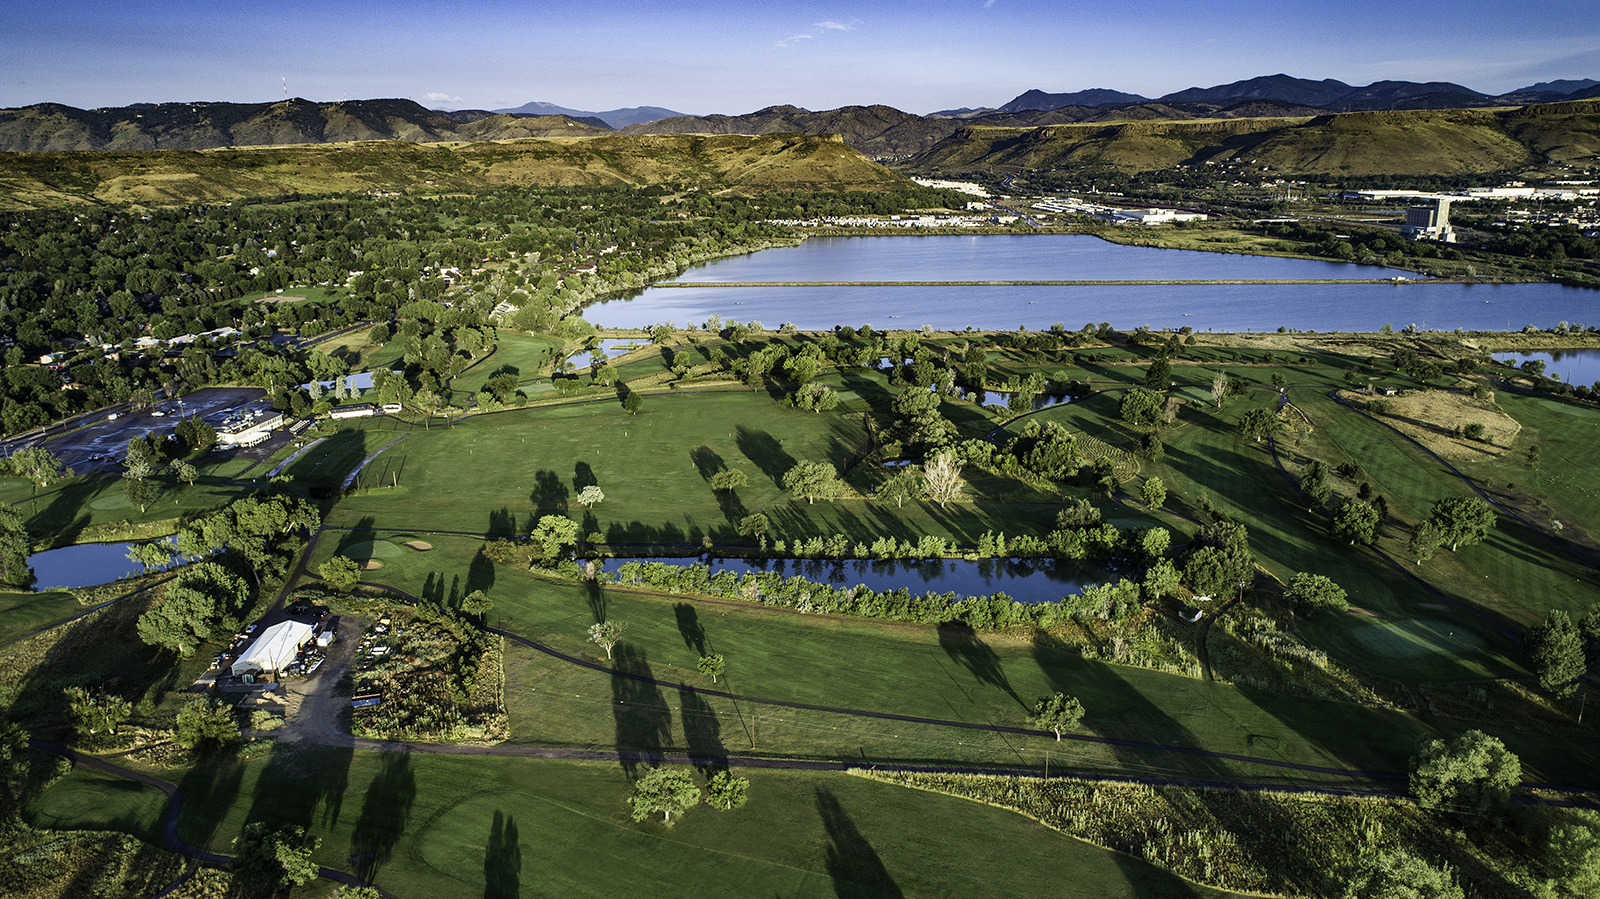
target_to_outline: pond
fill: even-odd
[[[596,350],[592,353],[580,352],[573,355],[570,360],[579,368],[586,368],[598,362],[623,355],[649,342],[641,338],[608,338],[599,340]]]
[[[603,327],[643,327],[653,323],[703,324],[711,315],[775,328],[787,321],[809,331],[867,324],[879,329],[914,329],[926,325],[941,329],[1043,330],[1059,321],[1074,330],[1086,323],[1108,321],[1117,328],[1190,326],[1199,331],[1265,331],[1282,327],[1320,331],[1371,331],[1414,324],[1423,329],[1514,330],[1528,324],[1546,328],[1564,320],[1582,320],[1587,307],[1600,307],[1600,292],[1552,284],[1454,284],[1418,280],[1402,284],[1162,284],[693,287],[650,287],[633,297],[597,303],[584,310],[584,318]],[[1253,279],[1275,281],[1417,277],[1414,273],[1357,264],[1122,246],[1088,235],[955,235],[808,239],[800,245],[714,261],[691,269],[673,283],[839,281],[1114,280],[1194,280]]]
[[[1033,396],[1031,407],[1034,411],[1060,404],[1066,404],[1072,402],[1072,397],[1064,394],[1056,394],[1043,393]],[[985,391],[983,396],[982,405],[994,405],[1009,406],[1012,397],[1012,393],[1001,391]]]
[[[989,559],[974,561],[954,559],[913,560],[865,560],[801,559],[779,560],[711,559],[711,571],[730,571],[741,574],[754,570],[771,571],[787,577],[799,575],[813,582],[837,586],[864,585],[880,593],[905,588],[914,594],[952,592],[967,596],[986,596],[1000,591],[1025,603],[1053,602],[1080,591],[1084,586],[1109,580],[1111,576],[1087,567],[1052,559]],[[617,558],[603,560],[603,570],[613,573],[625,562],[657,562],[686,566],[704,562],[703,558]]]
[[[36,575],[35,589],[42,591],[55,588],[69,589],[110,583],[121,578],[145,573],[149,569],[141,563],[129,559],[127,553],[133,542],[75,544],[33,554],[28,559]]]
[[[1541,361],[1545,363],[1544,375],[1572,385],[1590,386],[1600,381],[1600,349],[1585,349],[1537,351],[1499,352],[1491,354],[1497,361],[1506,361],[1517,367],[1528,361]]]

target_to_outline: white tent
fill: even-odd
[[[237,676],[254,671],[277,672],[293,661],[300,647],[312,638],[314,627],[309,624],[291,621],[285,621],[265,630],[231,666],[232,673]]]

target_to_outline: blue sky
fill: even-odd
[[[755,4],[722,0],[583,0],[461,0],[425,3],[414,0],[205,0],[0,0],[0,108],[50,101],[85,107],[188,100],[271,101],[289,94],[317,101],[403,96],[440,108],[504,108],[536,99],[590,111],[653,104],[691,113],[743,113],[783,102],[821,110],[849,104],[882,103],[916,113],[963,106],[998,106],[1030,87],[1056,92],[1102,86],[1151,96],[1273,73],[1362,84],[1384,79],[1453,81],[1491,94],[1550,79],[1600,77],[1600,7],[1592,0],[1426,0],[1078,2],[1074,0],[948,0]]]

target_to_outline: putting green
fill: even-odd
[[[387,540],[364,541],[350,545],[340,550],[338,554],[354,560],[387,559],[398,558],[403,554],[401,547]]]
[[[90,502],[91,508],[101,511],[108,511],[121,510],[133,508],[125,496],[113,494],[99,497]]]
[[[1582,407],[1576,405],[1545,400],[1539,400],[1537,404],[1548,411],[1572,417],[1587,418],[1600,418],[1600,411]]]
[[[1464,653],[1483,648],[1483,639],[1462,625],[1436,619],[1411,619],[1393,622],[1372,622],[1355,631],[1355,638],[1373,652],[1394,656],[1415,656],[1436,653]]]

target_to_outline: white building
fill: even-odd
[[[295,659],[301,647],[313,638],[314,629],[311,624],[293,621],[285,621],[273,626],[262,633],[231,666],[232,675],[239,676],[255,672],[275,675]]]

